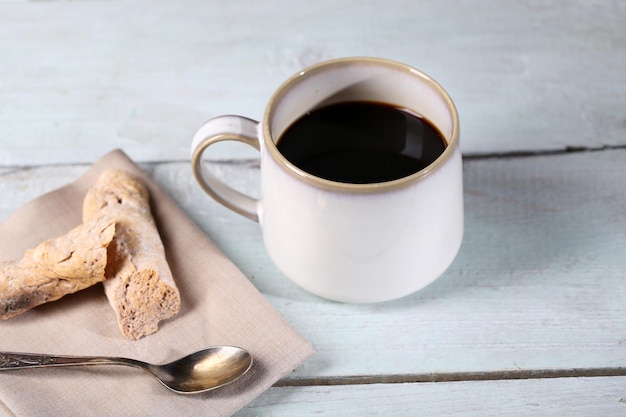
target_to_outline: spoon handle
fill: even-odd
[[[83,365],[107,364],[130,365],[128,366],[142,367],[140,362],[124,358],[102,357],[74,356],[68,356],[48,355],[24,353],[6,352],[0,352],[0,370],[21,369],[26,368]]]

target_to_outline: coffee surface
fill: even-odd
[[[338,182],[360,184],[384,182],[402,178],[422,170],[436,160],[446,148],[446,143],[441,133],[427,120],[402,109],[387,104],[374,102],[344,102],[312,110],[293,123],[281,136],[277,142],[277,147],[287,160],[299,168],[318,177]]]

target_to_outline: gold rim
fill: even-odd
[[[263,140],[266,148],[271,156],[278,164],[282,168],[292,175],[316,187],[331,190],[356,193],[378,192],[396,189],[419,181],[440,169],[453,154],[458,147],[459,137],[459,120],[457,110],[452,100],[443,87],[426,74],[410,66],[398,62],[380,58],[362,57],[336,59],[320,63],[307,68],[297,73],[285,81],[276,91],[271,98],[265,110],[262,121]],[[408,72],[415,76],[420,78],[435,89],[444,100],[448,107],[452,116],[452,131],[445,151],[432,163],[427,167],[411,175],[395,180],[377,183],[357,184],[337,182],[317,177],[295,166],[284,157],[277,148],[271,136],[270,127],[270,118],[281,99],[292,87],[304,78],[332,67],[353,64],[359,62],[384,66],[399,71]]]

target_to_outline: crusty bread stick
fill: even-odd
[[[105,271],[107,263],[107,249],[113,238],[115,231],[115,223],[110,219],[102,218],[85,223],[73,229],[65,235],[44,241],[35,248],[27,251],[19,262],[0,262],[0,319],[8,319],[44,303],[57,300],[65,295],[81,290],[105,280]]]
[[[116,315],[121,332],[128,339],[135,340],[157,331],[160,322],[176,315],[180,308],[180,296],[165,256],[164,247],[150,210],[148,190],[141,182],[125,171],[117,170],[108,170],[103,173],[94,186],[88,192],[83,203],[83,218],[85,222],[106,218],[116,223],[115,236],[109,250],[109,261],[106,273],[107,279],[104,283],[105,293]]]

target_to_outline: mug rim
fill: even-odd
[[[333,59],[321,62],[308,67],[294,74],[280,85],[271,97],[265,109],[262,120],[261,127],[264,145],[270,155],[279,166],[294,177],[316,187],[328,190],[358,193],[366,193],[387,191],[401,188],[420,181],[438,171],[451,157],[459,146],[459,119],[458,112],[454,103],[449,95],[441,85],[425,73],[411,66],[389,59],[369,57],[349,57]],[[445,150],[438,158],[426,167],[410,175],[394,180],[372,183],[347,183],[330,180],[318,177],[301,169],[289,161],[278,149],[270,131],[270,122],[272,114],[280,101],[294,85],[304,78],[326,70],[327,68],[354,64],[356,63],[368,63],[386,67],[399,71],[407,72],[421,79],[435,89],[449,109],[452,117],[452,127],[450,137]]]

